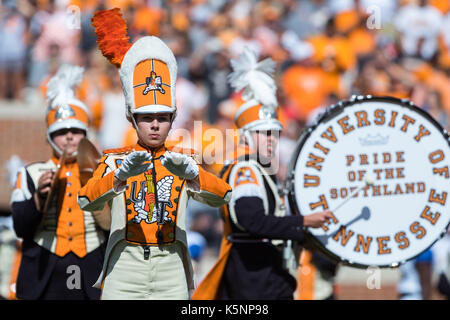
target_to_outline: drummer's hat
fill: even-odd
[[[276,109],[278,105],[276,97],[276,85],[273,76],[275,67],[275,63],[270,57],[258,62],[256,54],[246,47],[239,57],[239,60],[232,59],[231,64],[233,71],[228,78],[230,85],[237,91],[243,90],[242,97],[245,102],[241,105],[235,115],[235,121],[237,128],[246,131],[254,131],[259,130],[263,131],[282,130],[282,125],[278,120],[276,114]]]
[[[81,67],[67,64],[63,64],[56,73],[50,80],[47,87],[46,97],[48,105],[46,114],[47,138],[53,149],[61,156],[62,152],[52,140],[51,135],[58,130],[73,128],[81,129],[87,134],[89,118],[88,110],[84,103],[77,99],[74,94],[74,87],[80,84],[82,80],[82,76],[84,69]],[[75,153],[70,156],[75,156]]]
[[[105,57],[114,65],[119,68],[119,73],[126,102],[126,113],[127,119],[135,124],[133,114],[144,113],[172,113],[172,121],[176,115],[175,88],[177,69],[177,62],[172,52],[162,40],[154,36],[144,36],[131,45],[127,33],[127,26],[119,8],[109,10],[97,11],[92,18],[92,24],[95,30],[99,47]]]

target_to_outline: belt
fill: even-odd
[[[231,234],[227,236],[227,240],[233,243],[269,243],[270,241],[269,239],[265,238],[252,238],[248,235],[241,235]]]

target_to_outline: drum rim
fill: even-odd
[[[316,118],[313,123],[305,128],[296,142],[295,151],[289,162],[286,180],[287,199],[290,207],[293,214],[298,215],[302,215],[295,200],[295,188],[294,179],[296,163],[303,146],[314,130],[323,122],[331,118],[336,116],[346,108],[352,106],[356,103],[374,101],[394,103],[412,110],[419,113],[432,123],[441,133],[446,139],[450,148],[450,133],[444,128],[427,112],[416,105],[408,99],[401,99],[389,96],[358,95],[354,95],[349,99],[340,101],[332,105]],[[396,268],[408,261],[412,260],[431,248],[436,242],[443,238],[450,226],[450,220],[445,228],[435,240],[425,249],[420,252],[416,255],[403,261],[392,262],[391,264],[386,264],[382,265],[357,263],[341,257],[337,255],[328,249],[310,232],[308,227],[303,227],[306,232],[306,238],[317,249],[323,254],[334,261],[352,267],[365,269],[371,266],[375,266],[381,268]]]

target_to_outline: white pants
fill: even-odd
[[[189,298],[188,288],[183,261],[183,245],[178,242],[169,245],[149,246],[150,252],[148,260],[144,260],[144,248],[139,245],[130,244],[125,241],[121,241],[114,248],[110,255],[107,269],[102,291],[101,299],[109,300],[185,300]]]

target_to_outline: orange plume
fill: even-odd
[[[119,8],[115,8],[110,10],[96,11],[91,21],[96,33],[98,45],[103,54],[110,62],[112,64],[119,68],[126,53],[132,45],[129,41],[129,37],[127,35],[127,26],[126,22],[123,18]]]

